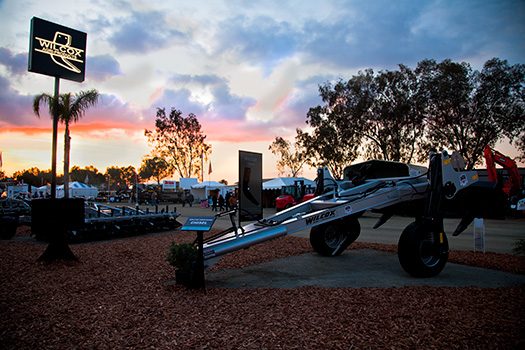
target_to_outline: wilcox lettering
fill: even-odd
[[[330,211],[315,215],[306,219],[306,224],[309,225],[324,219],[335,216],[335,209]]]

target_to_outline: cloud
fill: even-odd
[[[107,55],[89,56],[86,62],[86,73],[89,78],[94,80],[101,81],[106,80],[114,76],[122,75],[121,67],[118,61],[111,56],[106,54]]]
[[[245,119],[247,109],[255,104],[256,100],[250,97],[239,96],[232,93],[227,79],[214,75],[209,74],[201,75],[176,74],[169,79],[168,84],[181,87],[176,90],[168,89],[165,92],[164,100],[167,98],[172,99],[183,106],[193,109],[188,111],[204,117],[222,120],[225,119],[241,120]],[[185,111],[182,109],[177,107],[178,110]]]
[[[19,75],[27,73],[28,61],[28,57],[26,53],[13,54],[11,50],[7,48],[0,47],[0,64],[5,66],[12,74]]]
[[[33,96],[22,95],[16,90],[12,88],[8,79],[0,75],[0,130],[5,129],[27,126],[40,127],[50,127],[51,125],[48,118],[44,116],[48,113],[41,113],[41,117],[39,118],[32,112],[32,106]]]
[[[253,18],[241,15],[231,18],[229,18],[218,25],[222,28],[217,35],[217,45],[214,54],[226,54],[237,57],[234,59],[256,65],[263,66],[268,75],[272,68],[284,59],[293,55],[298,44],[297,34],[289,23],[283,21],[279,22],[268,16],[257,16]]]
[[[133,11],[128,17],[116,19],[112,25],[116,28],[115,32],[109,37],[109,42],[118,50],[125,53],[130,53],[138,55],[142,55],[153,50],[160,49],[182,40],[186,39],[186,34],[174,29],[170,29],[170,25],[165,18],[164,13],[157,11],[151,11],[142,13]]]
[[[441,60],[448,58],[456,60],[479,56],[491,51],[498,55],[497,46],[502,45],[506,46],[507,52],[512,42],[522,49],[522,55],[517,55],[523,59],[524,38],[520,35],[525,29],[525,25],[519,15],[525,11],[525,3],[512,1],[492,3],[438,1],[428,2],[399,2],[362,0],[354,2],[340,11],[340,15],[329,21],[314,20],[304,24],[304,34],[300,50],[308,63],[321,63],[341,69],[359,69],[371,67],[375,69],[393,69],[401,63],[411,66],[426,58]]]

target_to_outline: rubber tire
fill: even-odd
[[[437,246],[432,247],[432,242],[428,239],[431,232],[431,226],[429,222],[417,221],[410,224],[403,230],[398,243],[398,259],[403,269],[409,274],[415,277],[422,278],[437,276],[443,269],[447,263],[449,252],[449,247],[448,240],[444,232],[442,234],[443,243],[439,243],[439,234],[434,241],[438,241]]]
[[[352,243],[359,237],[361,228],[357,217],[351,216],[326,223],[311,228],[310,235],[310,243],[315,252],[323,256],[335,256],[339,255]],[[339,244],[344,241],[344,248],[337,251],[335,255],[334,254]]]

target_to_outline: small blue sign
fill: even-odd
[[[213,216],[211,217],[189,217],[181,229],[183,231],[209,231],[213,225],[217,217]]]

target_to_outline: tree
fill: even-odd
[[[375,73],[370,69],[360,72],[347,81],[339,80],[336,84],[326,83],[318,88],[324,105],[311,108],[307,115],[307,121],[314,129],[311,134],[298,135],[309,148],[311,158],[309,164],[328,162],[346,162],[355,158],[358,148],[364,157],[406,162],[427,160],[429,152],[447,149],[460,152],[466,160],[469,170],[481,160],[484,146],[493,145],[506,137],[520,149],[525,159],[525,125],[524,121],[525,99],[525,65],[510,66],[507,62],[495,58],[486,62],[482,71],[475,71],[466,63],[456,63],[446,59],[440,63],[430,60],[421,61],[415,70],[399,64],[399,70]],[[340,158],[345,152],[349,152],[346,157]]]
[[[306,163],[312,167],[316,168],[321,167],[327,167],[332,175],[336,179],[342,179],[345,165],[349,164],[357,158],[356,147],[346,143],[339,137],[340,133],[332,126],[325,125],[316,129],[310,134],[297,128],[297,138],[302,146],[306,149],[307,160]]]
[[[424,134],[423,122],[424,118],[424,101],[417,97],[418,84],[412,71],[403,65],[399,65],[400,71],[392,71],[380,72],[375,78],[376,97],[372,106],[372,112],[369,117],[368,123],[364,123],[365,128],[361,131],[364,138],[370,140],[365,155],[369,158],[376,158],[409,163],[417,158],[417,142]]]
[[[294,147],[293,152],[291,142],[280,137],[276,137],[272,144],[269,146],[269,150],[275,155],[279,158],[276,165],[278,171],[280,175],[290,172],[291,177],[295,177],[300,174],[303,166],[306,162],[307,159],[304,150],[301,149],[300,144],[296,141],[293,147]]]
[[[488,119],[488,123],[496,122],[502,129],[504,136],[508,138],[511,143],[515,143],[517,147],[521,152],[520,159],[525,161],[525,124],[524,120],[525,110],[525,64],[519,64],[510,66],[506,60],[501,60],[497,58],[493,58],[485,63],[484,67],[478,77],[475,100],[476,109],[481,118]]]
[[[165,109],[158,108],[155,123],[155,131],[145,130],[145,134],[148,138],[148,142],[154,146],[152,156],[164,159],[167,164],[169,174],[176,172],[183,178],[187,178],[193,175],[199,175],[202,165],[202,159],[206,160],[211,153],[211,146],[204,142],[206,137],[201,130],[201,126],[194,114],[190,113],[187,117],[183,117],[181,111],[172,108],[170,114],[166,115]]]
[[[119,190],[124,190],[129,188],[129,186],[133,185],[135,181],[135,169],[133,166],[123,167],[117,167],[113,166],[106,169],[106,174],[111,184],[111,188]]]
[[[64,193],[66,199],[69,195],[69,169],[70,147],[69,124],[76,122],[82,118],[89,107],[97,104],[100,95],[97,90],[93,89],[88,91],[83,91],[73,95],[70,93],[66,93],[58,95],[59,113],[59,120],[65,124],[64,143]],[[53,116],[53,112],[55,97],[43,92],[42,94],[36,96],[33,101],[33,110],[36,115],[40,117],[40,104],[42,103],[48,106],[50,115]]]
[[[32,186],[39,187],[43,185],[51,182],[51,170],[43,171],[36,167],[33,167],[27,170],[26,169],[14,172],[12,176],[15,182],[22,182]]]
[[[483,149],[486,145],[493,146],[505,137],[511,141],[518,140],[525,131],[524,120],[525,65],[509,66],[507,62],[495,58],[486,62],[481,72],[475,71],[466,63],[457,63],[447,60],[437,64],[434,60],[426,60],[419,63],[415,71],[421,84],[420,96],[427,100],[425,121],[426,141],[422,145],[427,151],[445,148],[458,151],[465,158],[467,169],[471,169],[482,160]]]
[[[164,159],[159,157],[153,157],[151,158],[145,158],[142,160],[142,164],[139,170],[139,177],[142,179],[147,180],[153,177],[160,186],[160,181],[164,178],[168,177],[170,174],[168,170],[168,165]]]
[[[315,125],[316,121],[326,118],[330,120],[332,127],[340,133],[344,140],[351,141],[359,145],[365,157],[397,161],[409,162],[413,160],[416,150],[416,141],[423,133],[422,123],[423,119],[422,109],[416,96],[417,88],[417,82],[412,70],[400,64],[400,71],[392,71],[380,72],[376,75],[372,69],[361,71],[346,82],[340,80],[334,85],[327,83],[319,88],[321,98],[326,104],[317,110],[321,115],[315,115],[316,109],[311,109],[308,115],[311,125]],[[355,148],[355,145],[349,146]]]
[[[70,177],[71,181],[76,181],[88,183],[91,185],[97,186],[105,183],[105,177],[103,173],[99,173],[98,169],[91,165],[85,167],[81,170],[79,166],[73,166],[70,171]]]

